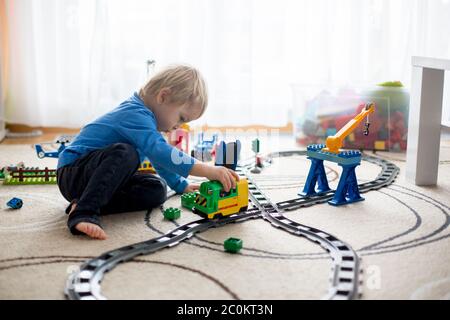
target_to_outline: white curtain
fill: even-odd
[[[401,80],[409,87],[411,75],[411,55],[450,58],[450,0],[444,0],[9,0],[7,4],[10,46],[9,79],[6,103],[8,122],[40,126],[78,127],[113,108],[139,88],[147,79],[146,60],[156,60],[157,69],[172,63],[187,63],[198,67],[204,75],[209,87],[210,102],[207,114],[198,122],[213,125],[244,125],[249,124],[284,125],[289,119],[289,110],[292,104],[291,83],[318,84],[374,84],[382,81]],[[444,115],[450,120],[448,105]]]

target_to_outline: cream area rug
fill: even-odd
[[[317,244],[275,228],[261,218],[210,229],[172,247],[120,264],[106,275],[101,284],[102,294],[110,299],[319,299],[326,295],[329,285],[331,260],[328,254]],[[289,212],[285,215],[298,223],[326,231],[350,245],[362,259],[362,299],[450,299],[450,289],[450,144],[443,142],[441,148],[438,186],[430,188],[420,188],[405,181],[405,154],[378,153],[377,156],[387,159],[400,167],[400,175],[390,187],[364,194],[365,201],[338,208],[322,204]],[[194,214],[182,208],[181,218],[173,222],[165,220],[159,207],[151,211],[133,212],[103,217],[102,221],[109,238],[105,241],[97,241],[70,234],[66,227],[66,201],[60,194],[56,185],[0,186],[0,299],[65,299],[64,290],[67,277],[85,261],[117,248],[158,237],[183,224],[200,219]],[[301,155],[285,158],[275,158],[272,165],[253,177],[254,181],[274,203],[296,198],[305,183],[310,161]],[[0,167],[23,161],[26,165],[53,168],[57,165],[54,159],[39,159],[29,145],[0,145]],[[374,180],[380,170],[378,166],[364,162],[356,169],[359,182]],[[244,246],[238,255],[224,252],[223,241],[231,237],[242,239]],[[326,171],[332,188],[337,187],[340,171],[338,166],[327,164]],[[6,202],[13,197],[19,197],[25,203],[20,210],[7,209]],[[165,207],[181,207],[180,196],[173,196],[165,203]]]

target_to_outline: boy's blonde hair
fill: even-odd
[[[171,91],[170,96],[171,102],[183,104],[187,103],[192,104],[200,104],[202,108],[201,116],[206,109],[208,102],[208,98],[206,84],[199,71],[193,67],[185,65],[174,65],[168,67],[154,75],[140,91],[140,96],[156,96],[162,88],[167,88]]]

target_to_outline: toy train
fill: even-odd
[[[245,212],[248,207],[248,181],[242,177],[240,180],[236,182],[236,188],[232,189],[228,192],[223,191],[223,187],[221,183],[217,181],[213,181],[203,182],[200,186],[199,192],[196,197],[193,206],[193,212],[205,218],[212,219],[224,217],[240,212]]]

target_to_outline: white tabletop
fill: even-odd
[[[412,59],[412,65],[417,67],[421,67],[434,69],[445,70],[450,70],[450,60],[448,59],[442,59],[426,57],[413,56]]]

